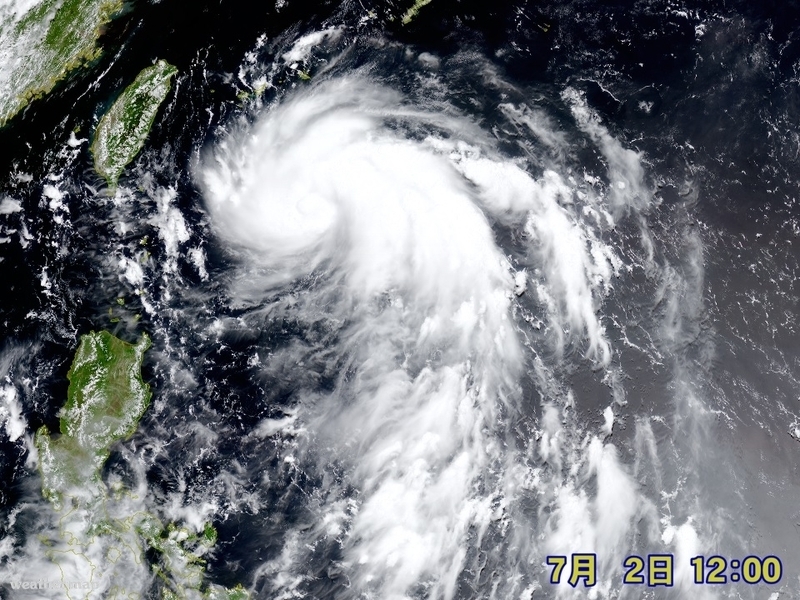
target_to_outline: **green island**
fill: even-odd
[[[402,17],[402,21],[403,25],[408,25],[418,14],[421,8],[428,4],[433,0],[415,0],[414,4],[406,11]]]
[[[81,66],[97,59],[101,54],[97,41],[104,28],[123,8],[123,0],[43,0],[20,16],[10,15],[8,6],[0,15],[0,56],[3,60],[0,66],[0,128],[4,125],[30,102],[51,92],[55,85]]]
[[[106,331],[84,334],[67,376],[70,383],[67,394],[67,401],[61,412],[60,421],[61,436],[52,438],[44,425],[37,433],[35,440],[39,453],[44,496],[60,508],[65,494],[74,496],[92,489],[99,483],[101,470],[109,455],[113,443],[131,436],[149,404],[151,394],[148,385],[142,381],[140,370],[144,352],[150,345],[149,339],[145,334],[135,346],[125,342]]]
[[[141,71],[134,80],[121,94],[100,120],[94,135],[91,147],[96,171],[114,188],[122,172],[141,150],[153,124],[158,110],[171,88],[171,79],[178,72],[176,67],[161,59],[156,64]]]
[[[47,556],[64,571],[83,573],[93,589],[104,589],[107,598],[137,598],[140,594],[129,574],[139,572],[143,578],[151,574],[157,578],[163,600],[247,600],[250,594],[240,585],[228,588],[206,582],[204,557],[216,544],[217,532],[209,522],[199,532],[172,522],[164,525],[160,519],[144,508],[144,501],[117,479],[103,482],[102,471],[114,444],[132,436],[149,405],[151,396],[149,385],[142,380],[141,369],[144,355],[151,342],[144,334],[136,344],[129,344],[104,330],[83,335],[68,374],[69,384],[66,402],[60,414],[60,434],[51,434],[45,425],[36,432],[35,443],[38,452],[43,496],[51,502],[59,517],[58,536],[44,540]],[[80,591],[72,589],[67,594],[71,600],[90,597],[91,590],[82,596]]]

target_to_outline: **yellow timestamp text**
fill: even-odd
[[[715,585],[742,582],[750,584],[778,584],[783,576],[783,565],[779,558],[771,555],[766,557],[748,556],[742,559],[729,559],[716,555],[710,557],[696,556],[688,560],[692,569],[694,583],[699,585],[708,584]],[[667,554],[650,554],[645,557],[632,555],[625,558],[622,565],[624,571],[622,583],[628,585],[640,585],[673,587],[675,556]],[[550,572],[550,583],[554,585],[562,583],[562,578],[566,574],[565,582],[574,587],[581,585],[588,588],[596,585],[597,556],[593,553],[574,553],[570,555],[550,555],[546,557],[546,564],[552,568]]]

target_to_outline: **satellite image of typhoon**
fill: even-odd
[[[800,600],[800,4],[727,0],[481,0],[0,0],[0,586],[1,600]]]

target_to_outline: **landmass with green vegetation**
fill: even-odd
[[[47,556],[65,572],[83,574],[91,591],[69,589],[70,599],[88,598],[99,589],[109,598],[138,598],[143,579],[152,574],[159,580],[162,600],[247,600],[250,594],[240,585],[228,588],[206,582],[206,556],[217,543],[217,532],[209,522],[199,532],[173,523],[164,525],[160,519],[144,508],[144,500],[128,489],[118,477],[103,482],[102,471],[114,444],[130,437],[150,404],[151,392],[141,373],[142,362],[151,340],[144,334],[136,344],[127,343],[104,330],[83,335],[68,374],[67,401],[60,414],[60,433],[50,433],[46,427],[40,428],[35,438],[42,481],[42,492],[58,512],[58,537],[45,541]]]
[[[30,102],[49,93],[56,85],[79,67],[97,59],[102,53],[97,41],[104,28],[123,7],[123,0],[42,0],[21,14],[17,13],[18,7],[11,2],[0,8],[0,128],[4,125]]]
[[[152,126],[159,108],[165,99],[171,88],[171,79],[177,72],[177,68],[162,60],[141,71],[136,78],[122,93],[101,119],[96,129],[91,147],[96,171],[107,180],[110,187],[114,188],[122,172],[141,150]]]
[[[51,437],[45,425],[38,430],[35,440],[43,482],[43,494],[59,508],[65,495],[80,496],[92,491],[99,482],[102,468],[108,458],[112,444],[132,436],[149,404],[151,394],[148,386],[141,378],[141,366],[145,350],[150,346],[150,339],[144,334],[136,345],[121,340],[107,331],[93,332],[83,336],[67,376],[69,381],[66,403],[60,414],[60,435]]]
[[[402,17],[402,21],[403,25],[408,25],[418,14],[421,8],[422,8],[431,2],[433,0],[415,0],[414,4],[406,11]]]
[[[142,519],[138,525],[138,530],[150,548],[156,552],[157,558],[152,568],[162,582],[162,599],[167,600],[187,600],[198,597],[204,600],[247,600],[250,594],[240,585],[230,588],[205,584],[205,561],[202,557],[216,544],[217,532],[210,524],[206,524],[202,532],[196,533],[186,528],[170,524],[165,527],[159,520],[151,515]]]

